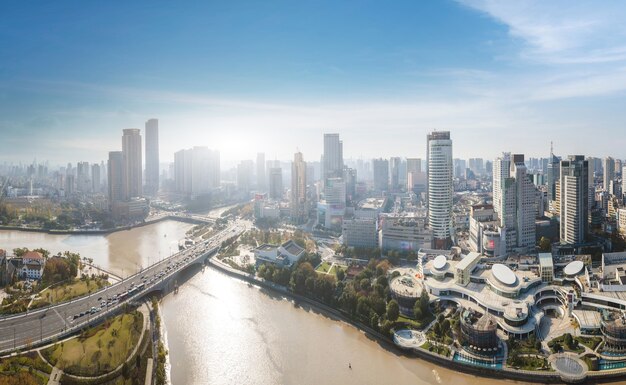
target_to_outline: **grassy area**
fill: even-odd
[[[45,357],[54,365],[71,374],[87,376],[94,376],[108,373],[126,361],[139,340],[143,323],[143,314],[137,311],[127,314],[121,315],[83,333],[80,337],[63,342],[42,351]]]
[[[507,363],[510,366],[517,369],[528,370],[550,370],[550,368],[547,359],[543,357],[529,356],[513,355],[515,356],[509,356]]]
[[[420,347],[424,349],[447,357],[450,356],[451,351],[448,347],[439,345],[433,344],[429,341],[427,341]]]
[[[580,346],[578,340],[574,338],[571,345],[567,345],[565,342],[565,335],[557,337],[552,340],[548,342],[548,346],[554,351],[555,349],[555,345],[558,344],[565,351],[569,351],[574,352],[579,354],[585,351],[584,347]]]
[[[72,282],[59,285],[50,288],[40,293],[38,298],[32,303],[31,308],[35,308],[67,301],[71,299],[83,296],[109,285],[109,282],[100,278],[86,280],[78,279]]]
[[[580,342],[578,343],[584,345],[593,350],[599,345],[603,338],[599,337],[586,337],[578,336],[573,339],[577,341]]]
[[[0,385],[14,385],[46,384],[48,380],[48,375],[51,371],[51,367],[42,360],[37,353],[32,352],[17,356],[0,359]]]
[[[329,274],[334,275],[336,276],[338,271],[342,270],[343,271],[345,272],[347,269],[347,267],[335,264],[335,265],[332,266],[328,273]]]
[[[433,315],[429,313],[428,317],[427,317],[422,320],[416,320],[406,317],[405,316],[401,314],[397,319],[397,323],[402,323],[410,325],[413,329],[417,330],[421,330],[427,326],[429,324],[435,319]]]
[[[316,269],[317,272],[322,273],[328,273],[330,269],[331,265],[330,263],[326,262],[322,262]]]

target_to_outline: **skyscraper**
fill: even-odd
[[[158,123],[158,119],[150,119],[145,124],[145,150],[146,158],[145,173],[146,171],[145,179],[146,193],[153,196],[156,195],[159,188],[159,146]]]
[[[101,172],[101,168],[99,164],[95,163],[91,165],[91,175],[92,191],[98,194],[101,190],[101,178],[100,174]]]
[[[415,193],[419,195],[426,190],[426,181],[425,174],[422,170],[422,163],[420,158],[407,158],[407,190]]]
[[[124,183],[124,174],[123,167],[124,169],[123,153],[120,151],[109,152],[107,167],[108,173],[108,197],[109,209],[111,210],[115,203],[125,200]]]
[[[400,171],[401,157],[391,157],[389,162],[390,172],[390,190],[395,192],[399,190],[400,186]]]
[[[547,166],[547,194],[548,204],[550,208],[551,206],[551,211],[556,212],[555,203],[553,203],[561,198],[556,196],[556,182],[560,180],[560,162],[559,158],[554,155],[552,145],[551,147],[550,155]]]
[[[301,152],[294,153],[294,160],[292,163],[291,182],[290,207],[292,221],[299,224],[306,221],[307,215],[307,193],[306,189],[307,185],[307,179],[306,175],[307,171],[307,167],[306,163],[303,159],[303,156]]]
[[[252,160],[243,160],[237,167],[237,185],[238,189],[246,194],[250,192],[251,188],[252,174],[253,168],[253,164]]]
[[[609,192],[607,193],[612,194],[615,192],[610,189],[611,185],[611,181],[615,180],[615,160],[611,157],[607,157],[604,159],[603,166],[604,170],[603,175],[603,183],[604,191]]]
[[[510,153],[503,153],[501,157],[496,158],[493,165],[493,181],[492,185],[493,191],[493,204],[494,212],[497,213],[502,221],[502,215],[499,215],[504,212],[503,201],[503,185],[506,179],[510,177],[510,172],[511,160]]]
[[[625,202],[626,202],[626,164],[622,166],[622,195]]]
[[[323,174],[324,179],[340,177],[343,177],[343,143],[339,138],[339,134],[333,133],[331,134],[324,134]]]
[[[266,191],[266,183],[267,177],[266,179],[265,160],[265,153],[257,153],[256,167],[257,189],[259,191]]]
[[[588,232],[589,190],[589,168],[588,161],[581,155],[569,156],[567,160],[562,160],[560,167],[561,174],[560,179],[560,242],[563,244],[578,244],[583,243]]]
[[[449,131],[435,131],[427,135],[427,183],[428,220],[429,226],[433,233],[433,247],[440,249],[446,249],[451,245],[452,227],[453,182],[453,170],[452,143]]]
[[[134,197],[142,197],[142,156],[141,135],[139,129],[124,129],[122,139],[122,150],[124,166],[124,199],[127,200]]]
[[[274,167],[269,169],[269,197],[273,199],[280,200],[282,199],[283,195],[282,170],[282,168],[278,167]]]
[[[388,191],[389,187],[389,163],[387,159],[378,158],[380,159],[372,159],[373,174],[374,184],[374,188],[377,192]]]
[[[501,226],[506,229],[506,239],[507,251],[511,251],[514,248],[533,248],[535,245],[535,219],[537,210],[535,204],[535,199],[536,195],[535,188],[527,173],[527,169],[524,160],[524,155],[518,154],[514,154],[511,158],[509,175],[500,182],[501,190],[500,194],[501,208],[501,212],[498,213],[501,219]],[[496,191],[494,182],[494,200],[495,202]]]

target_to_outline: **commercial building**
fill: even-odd
[[[353,218],[351,219],[344,219],[342,226],[342,234],[343,244],[349,247],[370,248],[378,247],[378,237],[377,220],[374,218]]]
[[[563,244],[570,244],[574,245],[584,243],[588,230],[589,204],[589,169],[588,162],[582,155],[574,155],[565,160],[561,161],[560,171],[561,173],[559,186],[560,190],[560,242]]]
[[[327,178],[324,188],[324,200],[318,203],[318,213],[321,223],[324,223],[324,227],[337,231],[341,231],[342,227],[342,222],[346,207],[346,186],[343,178]]]
[[[471,206],[469,219],[469,232],[470,250],[482,254],[489,256],[496,257],[502,256],[506,254],[506,229],[501,227],[492,205],[483,204]]]
[[[480,260],[482,256],[478,253],[474,252],[470,252],[469,254],[464,257],[461,261],[456,264],[455,269],[455,275],[456,283],[460,285],[465,286],[469,284],[470,280],[470,276],[472,272]]]
[[[433,237],[432,232],[427,226],[427,218],[423,217],[389,214],[383,214],[381,217],[380,246],[382,251],[387,252],[392,250],[405,252],[412,251],[416,252],[421,249],[430,247]]]
[[[450,133],[446,131],[437,131],[430,133],[427,137],[427,158],[428,162],[427,167],[428,224],[433,233],[434,241],[433,247],[440,249],[445,249],[451,244],[452,230],[453,179],[452,142],[450,138]]]
[[[494,211],[499,215],[500,226],[506,230],[506,250],[511,251],[515,249],[532,249],[535,245],[535,220],[537,212],[536,203],[537,194],[534,186],[527,173],[523,155],[519,154],[511,155],[507,153],[495,160],[493,183]]]
[[[145,152],[146,156],[145,169],[145,192],[151,196],[155,196],[159,188],[159,144],[158,119],[149,119],[145,124]]]
[[[553,258],[551,253],[539,253],[538,258],[539,258],[540,272],[540,277],[543,282],[547,283],[551,283],[554,279],[554,269]]]

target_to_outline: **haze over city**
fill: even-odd
[[[626,2],[503,0],[362,1],[78,2],[59,0],[47,3],[5,2],[0,8],[0,385],[231,385],[460,384],[475,385],[624,382],[626,370]]]
[[[626,120],[623,109],[626,82],[625,11],[619,2],[544,2],[448,1],[421,3],[406,1],[384,6],[375,2],[321,2],[300,4],[251,2],[176,4],[137,2],[130,4],[93,3],[76,6],[56,2],[34,6],[21,3],[3,4],[0,16],[0,131],[6,148],[0,156],[2,160],[30,162],[35,158],[63,164],[69,151],[78,159],[98,161],[118,142],[121,128],[141,127],[147,118],[160,118],[163,160],[172,161],[175,150],[199,144],[220,150],[224,162],[253,158],[259,147],[271,158],[288,159],[297,148],[315,159],[323,152],[319,132],[339,132],[347,143],[345,157],[424,156],[426,133],[435,129],[452,131],[456,140],[455,156],[492,158],[504,150],[523,152],[531,156],[547,156],[551,139],[561,154],[582,153],[600,157],[621,151],[626,145],[622,134]],[[25,134],[35,154],[19,148]]]

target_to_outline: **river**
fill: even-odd
[[[498,380],[481,378],[449,370],[418,359],[405,357],[386,349],[350,325],[328,318],[309,309],[297,308],[287,300],[208,268],[204,272],[196,270],[187,273],[189,280],[182,285],[178,294],[170,294],[163,300],[161,309],[166,330],[171,367],[171,380],[174,385],[239,384],[454,384],[488,385],[505,383]],[[126,275],[172,252],[191,225],[170,221],[165,221],[156,224],[106,235],[57,235],[12,231],[0,231],[0,248],[11,250],[16,247],[45,248],[53,253],[69,250],[94,259],[94,264],[120,275]]]

